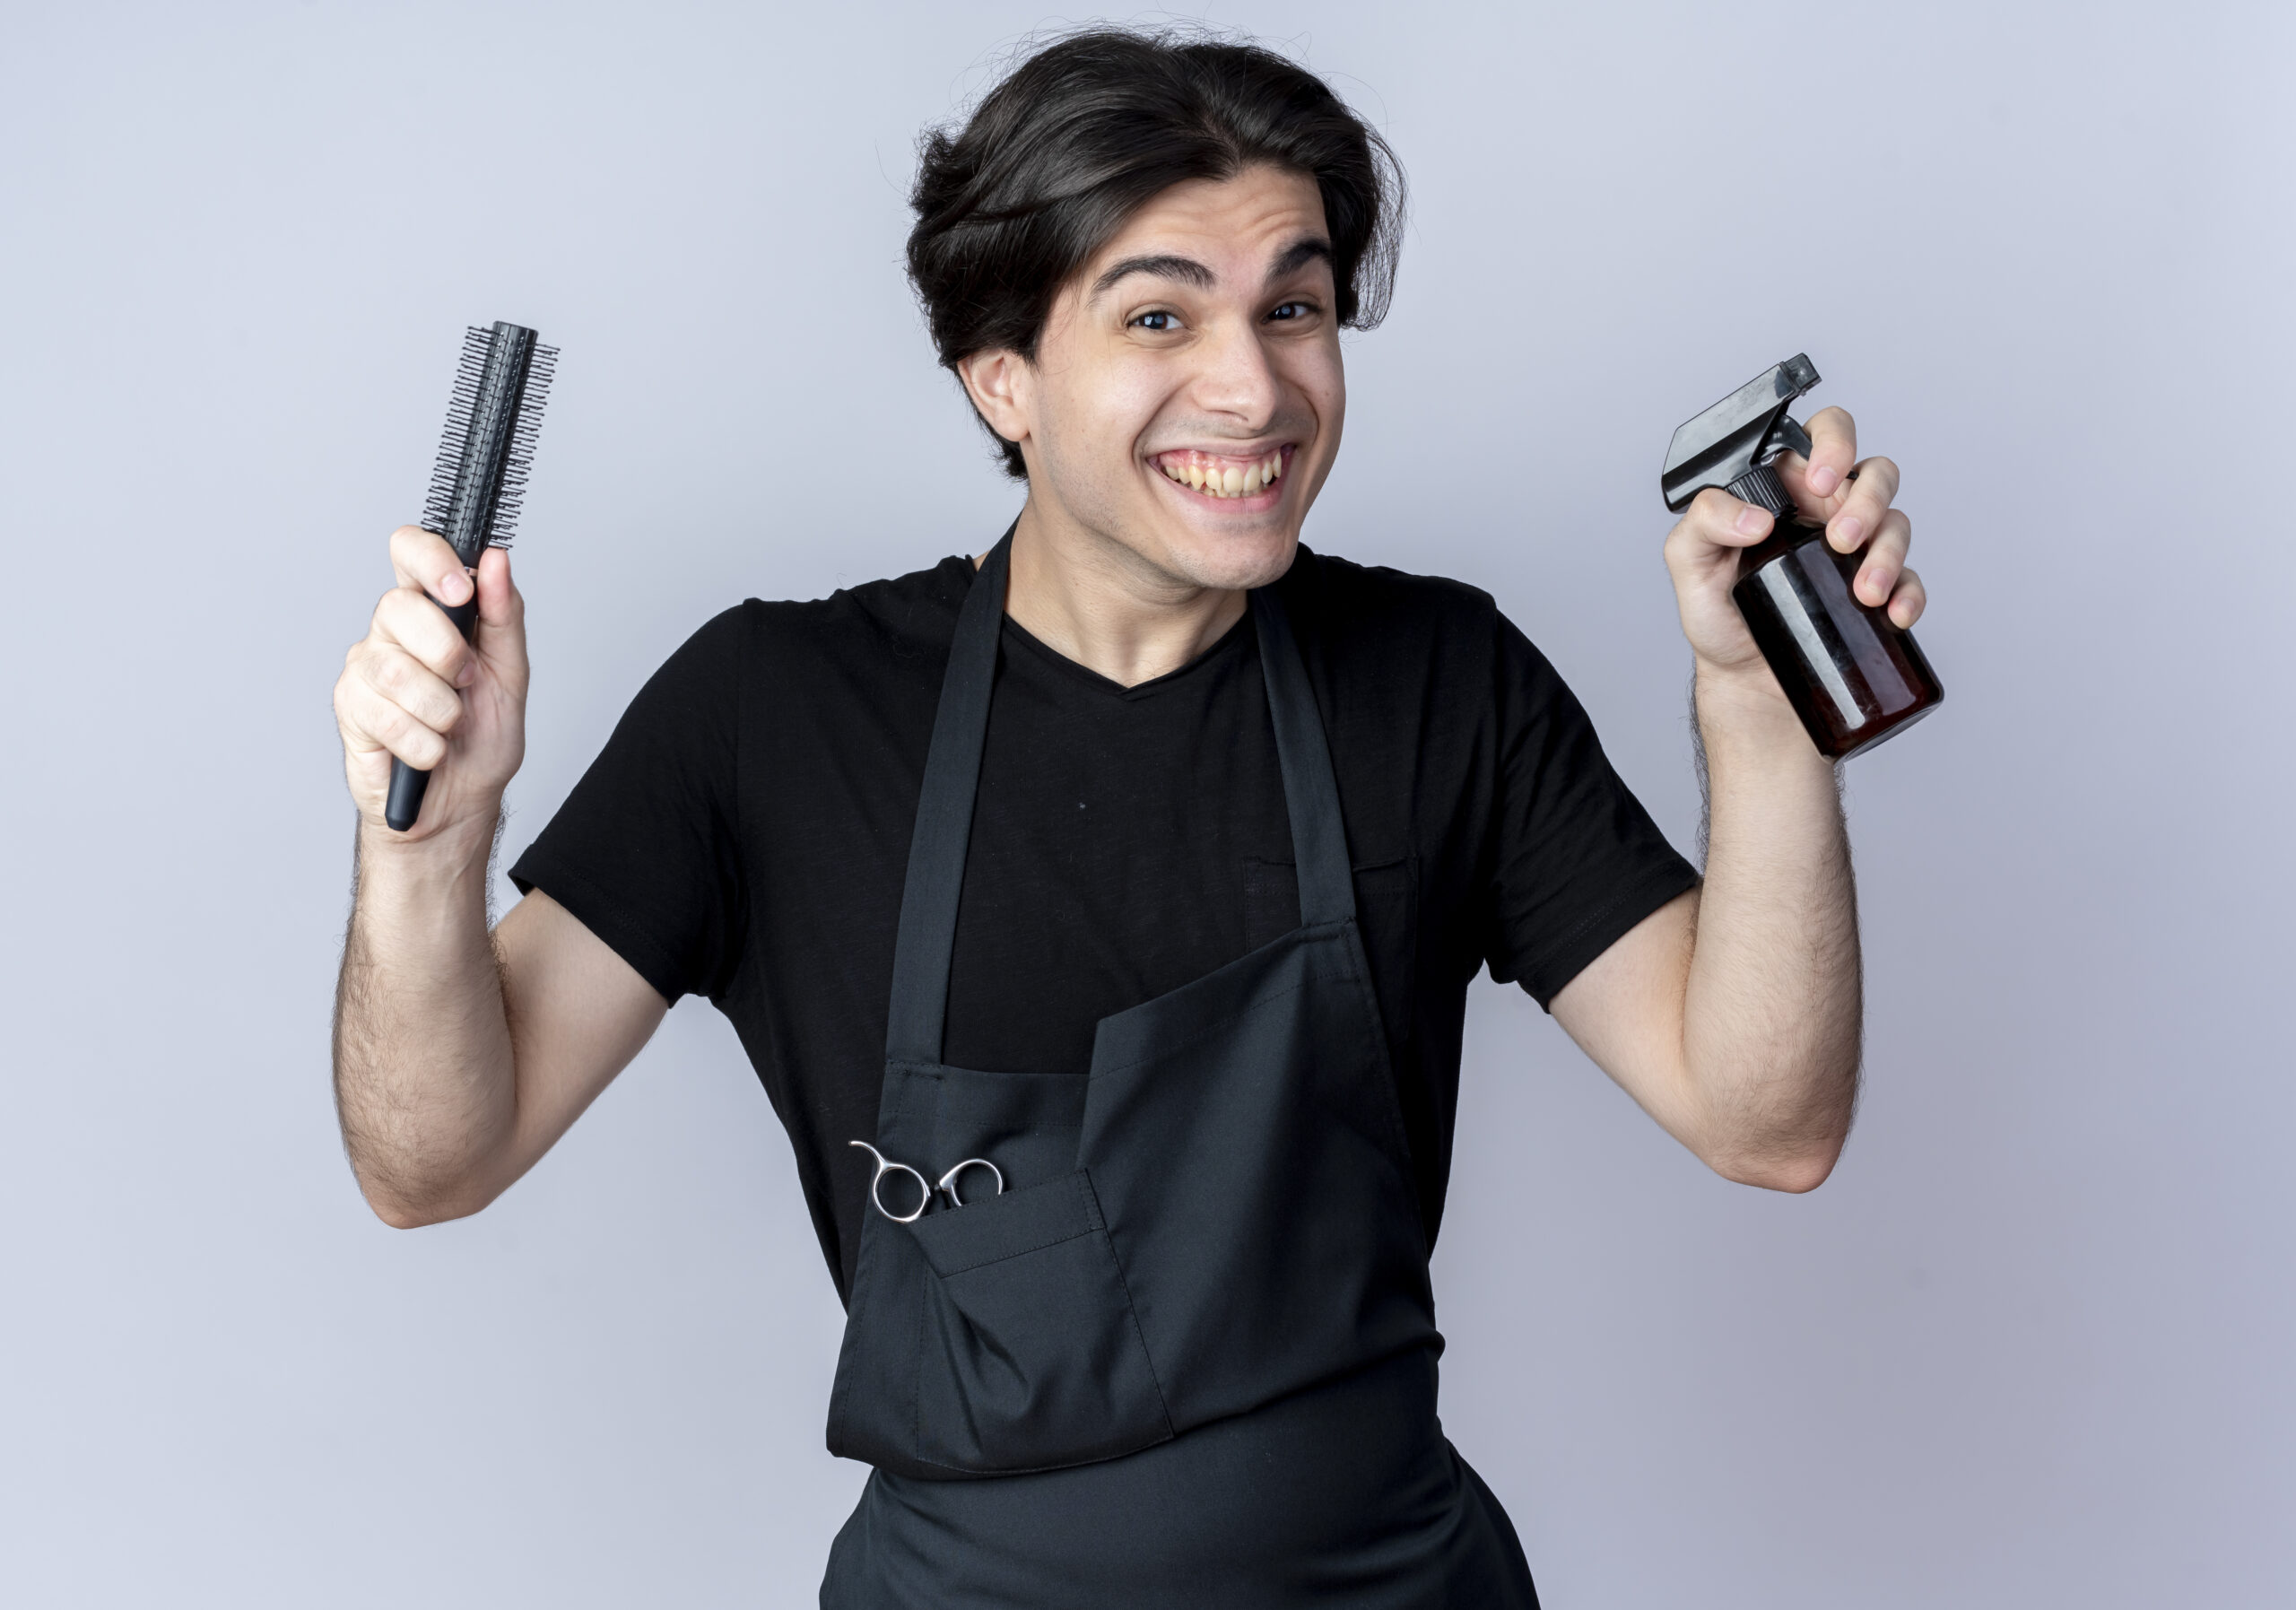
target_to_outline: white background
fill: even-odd
[[[1945,710],[1849,771],[1871,985],[1869,1082],[1858,1133],[1826,1188],[1796,1199],[1724,1185],[1650,1126],[1519,993],[1479,984],[1471,1008],[1457,1172],[1438,1266],[1448,1431],[1511,1509],[1550,1606],[2283,1606],[2296,1598],[2296,1319],[2289,1041],[2291,14],[2284,5],[1407,6],[1332,2],[1209,12],[1302,56],[1386,130],[1410,171],[1415,212],[1391,321],[1352,339],[1349,445],[1308,530],[1320,548],[1487,587],[1573,681],[1624,774],[1686,848],[1697,819],[1655,473],[1674,424],[1778,359],[1807,349],[1873,449],[1902,461]],[[545,822],[643,677],[695,625],[744,595],[803,597],[984,545],[1015,504],[923,332],[899,272],[914,135],[978,94],[1025,33],[1075,19],[998,5],[35,5],[16,0],[0,53],[0,443],[8,561],[0,894],[0,1598],[20,1606],[805,1606],[863,1472],[821,1449],[839,1314],[776,1124],[726,1024],[692,1002],[535,1175],[475,1221],[400,1235],[367,1214],[335,1138],[326,1040],[352,840],[327,692],[387,576],[385,534],[418,510],[464,325],[523,321],[564,350],[516,561],[533,615],[533,730],[503,863]]]

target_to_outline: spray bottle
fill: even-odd
[[[1826,542],[1822,525],[1800,515],[1771,463],[1787,449],[1808,456],[1811,439],[1786,411],[1821,379],[1806,354],[1795,356],[1750,382],[1677,429],[1662,470],[1661,490],[1668,509],[1679,513],[1709,485],[1766,509],[1777,521],[1771,535],[1742,554],[1733,596],[1762,654],[1820,753],[1838,761],[1873,747],[1926,716],[1943,701],[1942,687],[1911,634],[1853,594],[1859,554],[1838,554]]]

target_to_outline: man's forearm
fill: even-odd
[[[1709,787],[1708,859],[1683,1007],[1683,1058],[1704,1111],[1709,1161],[1726,1175],[1782,1188],[1808,1188],[1823,1180],[1848,1135],[1857,1092],[1862,1021],[1861,970],[1850,858],[1833,766],[1819,755],[1774,686],[1701,671],[1695,693]]]
[[[344,950],[335,1013],[335,1078],[339,1116],[350,1160],[370,1201],[386,1220],[403,1226],[460,1215],[483,1205],[483,1163],[512,1132],[517,1112],[515,1066],[499,969],[488,932],[487,892],[492,842],[472,831],[408,844],[366,826],[360,841],[357,897]]]

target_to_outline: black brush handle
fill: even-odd
[[[414,769],[394,756],[386,807],[386,822],[392,831],[402,832],[411,831],[419,816],[430,773]],[[461,605],[448,606],[431,600],[455,623],[467,642],[473,639],[478,614],[474,578],[474,596]]]

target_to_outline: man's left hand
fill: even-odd
[[[1906,514],[1892,506],[1900,483],[1899,467],[1887,457],[1858,459],[1855,422],[1845,409],[1828,406],[1807,422],[1813,448],[1807,460],[1789,451],[1772,465],[1803,515],[1825,526],[1827,542],[1839,553],[1866,551],[1853,586],[1856,597],[1868,605],[1887,605],[1888,617],[1900,627],[1911,627],[1923,612],[1926,595],[1918,576],[1904,563],[1912,532]],[[1765,510],[1714,488],[1700,492],[1669,534],[1664,553],[1676,589],[1683,631],[1694,651],[1700,674],[1772,679],[1730,594],[1737,579],[1740,553],[1771,535],[1774,521]]]

